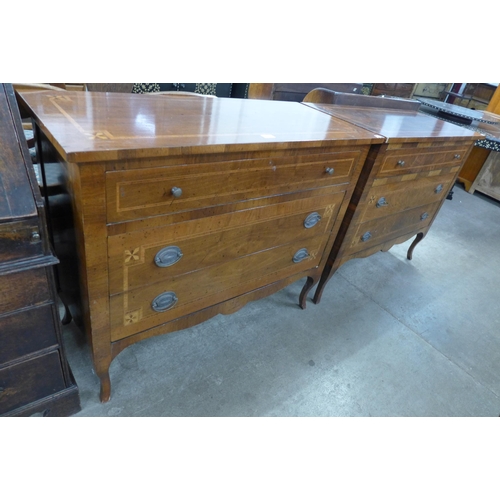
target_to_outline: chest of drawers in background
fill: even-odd
[[[0,416],[29,416],[37,413],[46,416],[68,416],[80,410],[78,391],[69,369],[61,343],[60,325],[56,307],[53,267],[57,262],[50,249],[45,221],[44,208],[23,134],[12,85],[2,84],[0,88]]]
[[[366,163],[324,272],[315,293],[314,302],[319,303],[324,286],[338,268],[349,259],[366,257],[376,252],[389,250],[392,246],[417,236],[408,251],[408,259],[412,258],[413,249],[428,232],[474,143],[480,136],[469,130],[418,112],[418,111],[307,103],[307,105],[386,137],[387,141]],[[303,292],[306,296],[310,288],[307,283]]]
[[[124,347],[147,337],[186,328],[220,313],[229,314],[249,301],[264,297],[305,276],[317,283],[371,145],[384,142],[380,136],[297,103],[252,100],[191,98],[177,99],[164,96],[66,92],[64,96],[45,92],[20,95],[20,103],[34,118],[42,165],[58,164],[72,206],[75,237],[74,255],[80,278],[80,297],[64,278],[75,274],[66,270],[60,281],[66,296],[73,298],[70,308],[76,320],[81,318],[92,348],[94,364],[101,381],[101,399],[105,401],[110,397],[109,363]],[[68,231],[55,228],[56,254],[66,263],[64,251],[71,247],[63,237]]]
[[[363,83],[249,83],[245,93],[249,98],[256,99],[267,99],[285,101],[302,102],[305,96],[311,91],[317,88],[324,88],[339,92],[358,94],[362,93]],[[235,84],[236,87],[242,84]]]

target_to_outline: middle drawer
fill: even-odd
[[[364,222],[404,211],[413,208],[439,201],[447,194],[452,186],[454,175],[450,173],[439,176],[422,176],[413,180],[404,182],[388,183],[381,185],[376,185],[372,186],[369,192],[360,217],[360,222]]]
[[[342,191],[332,194],[312,197],[210,217],[188,221],[157,228],[112,236],[108,237],[109,279],[110,295],[121,293],[222,263],[294,242],[330,234],[346,192]]]

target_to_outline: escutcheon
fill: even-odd
[[[298,250],[293,257],[293,261],[294,263],[298,263],[306,259],[310,256],[307,249],[305,248],[301,248],[303,249]]]
[[[176,246],[169,246],[159,250],[154,259],[155,264],[159,267],[168,267],[173,265],[181,259],[183,255],[180,248]]]
[[[304,227],[308,229],[314,227],[321,219],[321,215],[317,212],[313,212],[306,217],[304,221]]]
[[[153,310],[157,312],[163,312],[168,310],[175,306],[178,301],[178,298],[175,293],[170,291],[171,292],[165,292],[159,295],[153,300],[151,305]]]
[[[376,206],[376,208],[379,208],[384,207],[389,205],[385,198],[386,197],[382,197],[377,201]]]

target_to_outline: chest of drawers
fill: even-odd
[[[57,312],[53,267],[58,261],[52,254],[49,244],[43,203],[38,188],[21,128],[21,124],[12,86],[3,83],[0,87],[0,416],[27,416],[39,413],[45,416],[67,416],[80,410],[78,390],[74,382],[63,351],[59,320]]]
[[[66,92],[63,96],[47,92],[20,94],[20,103],[33,116],[41,164],[58,163],[72,209],[75,240],[72,270],[66,269],[65,276],[79,276],[79,294],[61,275],[61,285],[75,319],[83,324],[91,345],[96,372],[101,381],[101,401],[110,399],[109,364],[124,347],[150,336],[186,328],[220,313],[229,314],[249,301],[264,297],[303,277],[318,282],[371,145],[384,142],[381,136],[297,103],[217,98],[207,101],[195,98],[175,99],[163,96]],[[66,263],[64,251],[71,247],[55,227],[56,254]]]
[[[414,248],[426,235],[454,182],[478,135],[471,131],[423,114],[416,111],[306,103],[307,105],[368,129],[387,138],[385,145],[373,147],[362,173],[326,266],[315,293],[314,302],[319,303],[324,286],[339,267],[349,259],[366,257],[380,250],[387,251],[394,245],[416,236],[408,251],[408,259],[412,258]],[[314,283],[307,283],[302,295],[306,295]]]

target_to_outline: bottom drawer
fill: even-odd
[[[428,225],[432,220],[435,213],[439,208],[441,201],[432,204],[420,207],[382,218],[369,221],[359,224],[352,239],[349,253],[355,253],[372,247],[403,235],[412,231],[418,232],[418,230]]]
[[[0,365],[25,355],[57,345],[58,343],[52,310],[53,305],[49,304],[44,306],[32,309],[20,311],[9,315],[0,317]]]
[[[4,368],[0,370],[0,414],[7,412],[38,400],[45,397],[63,390],[65,386],[60,359],[58,350],[48,354],[20,363]]]
[[[287,277],[318,266],[321,259],[329,234],[259,252],[238,259],[234,259],[221,264],[179,276],[139,289],[110,297],[110,307],[112,334],[112,340],[115,341],[237,296]]]

